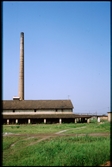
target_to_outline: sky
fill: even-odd
[[[3,21],[2,27],[3,31],[2,36],[3,41],[2,66],[2,100],[13,100],[13,96],[18,96],[19,76],[20,45],[20,33],[24,31],[24,66],[25,70],[24,75],[25,75],[24,82],[24,100],[65,100],[70,99],[74,107],[73,112],[79,114],[107,114],[110,110],[110,1],[62,1],[33,1],[35,2],[28,1],[24,2],[20,1],[16,2],[12,1],[2,1],[3,9]]]

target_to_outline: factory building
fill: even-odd
[[[71,100],[28,100],[24,100],[24,34],[25,33],[21,32],[20,37],[20,61],[19,80],[19,88],[18,97],[13,97],[13,100],[4,100],[2,101],[3,107],[2,113],[3,117],[3,124],[17,124],[15,123],[24,124],[29,124],[48,123],[66,123],[75,122],[73,123],[81,122],[85,122],[89,123],[89,121],[92,116],[90,115],[78,115],[73,113],[73,108],[74,108],[72,103]]]

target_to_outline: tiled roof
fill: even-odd
[[[28,109],[26,110],[31,109],[73,109],[73,105],[71,101],[72,100],[3,100],[2,102],[3,106],[2,104],[3,109]]]

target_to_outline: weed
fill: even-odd
[[[16,128],[20,128],[20,126],[16,126]]]
[[[23,136],[7,136],[3,137],[3,166],[98,166],[108,160],[110,160],[110,137],[97,137],[89,136],[89,131],[90,133],[95,132],[109,132],[110,130],[110,125],[107,121],[102,124],[94,123],[87,125],[89,124],[71,124],[51,125],[47,125],[43,124],[39,125],[26,125],[6,126],[8,125],[3,126],[3,130],[4,132],[8,132],[24,134],[34,134],[43,133],[45,134],[58,132],[66,129],[70,129],[69,130],[65,132],[69,134],[72,132],[76,134],[77,134],[76,136],[58,136],[49,140],[41,141],[40,143],[36,143],[33,145],[29,145],[33,142],[34,142],[40,138],[35,137],[28,140],[24,140],[27,138]],[[85,135],[81,136],[77,133],[82,133]],[[79,127],[87,126],[84,128],[79,128]],[[15,143],[15,144],[12,148],[11,144],[12,145]]]

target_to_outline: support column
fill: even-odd
[[[61,124],[62,123],[62,119],[59,119],[59,123]]]
[[[100,117],[99,118],[98,116],[97,121],[100,122]]]
[[[44,123],[46,124],[46,119],[44,119]]]
[[[81,118],[79,118],[79,119],[81,123]]]
[[[77,123],[77,118],[75,118],[74,122]]]
[[[7,119],[7,124],[9,124],[9,119]]]
[[[80,118],[77,118],[77,122],[80,123]]]
[[[112,122],[112,112],[108,112],[108,121],[111,122]]]
[[[31,122],[30,118],[29,120],[28,118],[28,124],[32,123]]]
[[[80,118],[77,118],[77,122],[79,123],[80,122]]]
[[[90,119],[88,117],[87,119],[87,123],[90,123]]]
[[[15,121],[16,125],[18,123],[18,119],[16,119]]]

